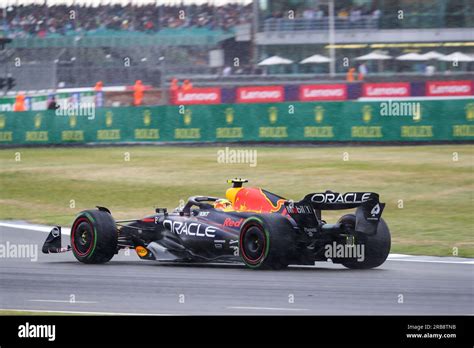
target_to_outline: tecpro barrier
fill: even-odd
[[[474,140],[474,98],[453,100],[416,100],[365,102],[341,102],[204,105],[109,108],[97,108],[81,115],[65,112],[60,115],[54,111],[34,112],[0,112],[0,145],[90,143],[149,142],[184,142],[281,141],[423,141],[457,141]]]

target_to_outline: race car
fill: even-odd
[[[78,261],[89,264],[107,263],[122,249],[134,249],[139,257],[144,260],[190,263],[194,262],[243,263],[251,269],[282,269],[290,265],[314,265],[316,261],[331,261],[353,269],[367,269],[377,267],[384,263],[390,251],[391,238],[388,226],[381,217],[385,204],[379,201],[379,194],[372,192],[350,192],[342,194],[330,191],[309,194],[299,201],[293,201],[257,187],[243,187],[249,180],[236,178],[228,181],[233,186],[226,190],[225,198],[205,196],[193,196],[182,206],[168,212],[166,208],[157,208],[154,214],[139,219],[127,220],[115,220],[107,208],[98,206],[97,209],[83,211],[78,214],[72,225],[70,236],[70,246],[61,247],[61,226],[53,228],[45,241],[42,251],[46,253],[72,252]],[[322,219],[322,211],[348,209],[355,208],[355,213],[343,215],[334,225]]]

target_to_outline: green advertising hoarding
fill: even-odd
[[[202,142],[269,141],[441,141],[474,140],[474,99],[470,99],[375,102],[348,102],[249,104],[138,107],[98,108],[85,115],[69,112],[64,115],[59,115],[53,111],[27,112],[0,112],[0,145],[84,143],[150,142]]]

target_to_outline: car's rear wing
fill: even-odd
[[[341,194],[337,192],[327,191],[323,193],[311,193],[305,196],[301,201],[296,204],[301,205],[311,205],[315,212],[317,219],[321,220],[321,210],[339,210],[356,208],[356,231],[372,234],[376,232],[385,204],[379,201],[379,194],[372,192],[349,192]]]

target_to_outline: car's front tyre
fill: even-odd
[[[108,262],[116,254],[118,237],[116,225],[114,220],[108,212],[100,210],[87,210],[78,214],[71,228],[71,244],[73,253],[77,260],[84,263],[91,264],[98,264]]]

